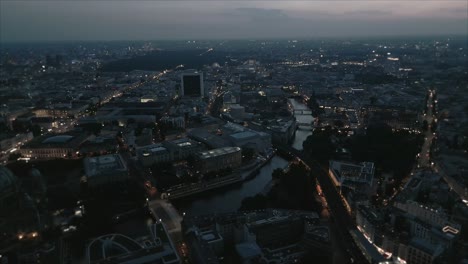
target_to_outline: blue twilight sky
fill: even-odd
[[[216,1],[129,1],[109,0],[105,1],[79,0],[48,1],[32,0],[25,1],[15,0],[0,0],[0,41],[102,40],[146,40],[169,39],[215,39],[240,38],[325,37],[455,34],[468,34],[468,1],[438,0],[424,0],[414,1],[408,0],[330,1]]]

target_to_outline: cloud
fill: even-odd
[[[464,17],[468,17],[468,9],[466,8],[440,8],[440,11],[444,13],[454,14],[464,16]]]
[[[264,21],[268,21],[275,20],[275,21],[282,20],[287,20],[291,19],[283,10],[279,9],[275,9],[253,8],[238,8],[234,10],[233,10],[232,14],[236,16],[242,16],[256,22]]]
[[[360,16],[381,16],[392,15],[392,12],[390,11],[378,10],[357,10],[353,11],[348,11],[344,12],[345,15]]]

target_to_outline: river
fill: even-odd
[[[185,213],[189,215],[200,215],[212,213],[225,213],[235,211],[239,209],[241,205],[242,199],[249,196],[253,196],[263,191],[267,185],[271,183],[271,175],[275,168],[286,168],[288,164],[286,160],[276,155],[261,169],[258,175],[254,178],[237,185],[224,187],[222,189],[210,191],[207,193],[175,201],[174,205],[179,209],[180,213]],[[296,131],[295,139],[292,146],[298,150],[302,150],[302,143],[312,132],[310,127],[302,127]],[[291,104],[296,110],[309,110],[307,106],[293,99],[289,99]],[[297,122],[312,123],[313,119],[312,115],[297,115]]]
[[[302,150],[303,149],[302,144],[307,138],[308,136],[312,134],[312,125],[310,126],[300,126],[298,130],[296,131],[295,138],[294,142],[292,143],[292,147],[298,150]],[[289,101],[292,106],[295,110],[310,110],[306,105],[301,102],[299,102],[294,99],[290,98]],[[310,115],[296,115],[296,119],[298,123],[307,123],[311,124],[314,120],[314,118]]]

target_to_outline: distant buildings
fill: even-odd
[[[318,217],[315,213],[298,211],[268,209],[260,211],[224,214],[213,216],[209,215],[200,217],[186,217],[182,224],[185,239],[188,246],[190,259],[194,263],[219,263],[218,259],[224,258],[227,251],[233,251],[236,253],[230,259],[236,263],[296,263],[300,260],[307,250],[321,250],[325,255],[330,249],[330,233],[328,227],[318,223]]]
[[[36,117],[51,117],[61,119],[80,117],[84,115],[86,109],[89,107],[88,104],[74,104],[70,103],[68,104],[58,104],[49,108],[39,108],[35,110],[34,111]]]
[[[197,97],[201,98],[204,97],[205,91],[204,92],[203,73],[194,72],[192,73],[185,73],[181,74],[181,85],[180,89],[179,94],[182,97]]]
[[[367,115],[365,119],[367,125],[383,123],[396,130],[415,130],[420,131],[422,125],[418,123],[418,113],[414,111],[393,109],[391,108],[388,109],[380,107],[370,106],[362,109]]]

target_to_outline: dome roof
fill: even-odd
[[[42,175],[40,171],[36,168],[32,168],[29,173],[30,173],[30,176],[34,178],[42,178]]]
[[[0,166],[0,194],[4,193],[5,192],[10,191],[13,189],[15,189],[18,184],[18,180],[16,176],[7,168],[3,166]]]

